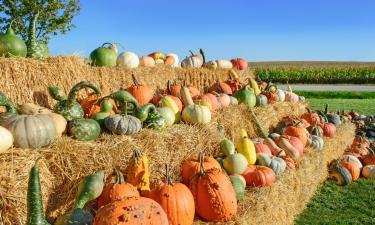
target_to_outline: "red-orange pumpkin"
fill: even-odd
[[[306,109],[309,111],[307,112],[302,115],[303,120],[304,119],[311,125],[318,123],[321,123],[320,118],[318,114],[310,111],[310,109]]]
[[[142,84],[139,83],[134,74],[132,74],[133,83],[134,83],[133,85],[127,88],[127,91],[133,95],[137,100],[140,105],[144,105],[148,103],[152,100],[153,96],[153,92],[151,88],[146,85]]]
[[[272,155],[272,153],[270,149],[267,145],[263,143],[263,139],[257,138],[259,139],[253,140],[253,141],[255,148],[256,152],[259,153],[265,153],[269,155]]]
[[[246,70],[248,66],[248,63],[246,59],[242,58],[235,58],[237,59],[232,59],[231,62],[234,68],[235,68],[239,70]]]
[[[241,89],[241,88],[245,86],[245,84],[240,81],[236,79],[229,79],[225,81],[226,85],[227,83],[228,85],[231,89],[232,93],[234,93]]]
[[[190,183],[189,187],[194,197],[196,211],[199,216],[206,220],[210,222],[222,222],[227,221],[231,219],[236,215],[237,211],[237,203],[236,194],[233,187],[231,182],[228,176],[218,168],[205,169],[203,161],[203,157],[201,157],[200,171],[194,176]]]
[[[296,163],[293,159],[293,158],[289,156],[287,156],[283,157],[283,158],[286,163],[287,168],[290,169],[295,169],[296,167]]]
[[[162,207],[158,203],[153,200],[149,198],[139,197],[135,197],[113,202],[99,209],[94,219],[93,225],[132,225],[136,224],[159,225],[168,225],[169,223],[168,218]]]
[[[319,123],[318,126],[320,126],[323,130],[323,135],[327,137],[333,137],[336,133],[336,128],[334,124],[330,123]]]
[[[193,223],[195,212],[195,208],[194,199],[192,194],[188,187],[181,183],[173,183],[169,170],[168,166],[166,166],[166,179],[165,183],[161,183],[155,186],[152,190],[149,197],[159,203],[166,213],[168,217],[170,225],[190,225]]]
[[[242,174],[246,181],[247,186],[258,187],[262,187],[267,186],[271,184],[275,181],[276,177],[276,176],[273,170],[269,168],[264,166],[248,165],[248,166],[243,174]]]
[[[215,168],[221,169],[221,167],[217,160],[211,157],[205,156],[204,157],[204,152],[200,152],[198,156],[199,157],[194,157],[184,161],[182,165],[182,170],[181,174],[182,176],[182,180],[185,185],[189,185],[190,181],[195,175],[197,173],[200,171],[200,165],[199,160],[203,155],[203,164],[204,168],[208,169]]]
[[[304,146],[301,140],[297,137],[291,136],[287,136],[287,137],[289,141],[292,145],[292,146],[298,150],[300,155],[302,156],[304,152],[305,147]]]
[[[364,166],[371,165],[375,165],[375,154],[369,154],[362,156],[362,161],[364,165]]]
[[[112,178],[115,177],[115,179],[112,179],[110,183],[106,184],[101,195],[99,196],[98,201],[98,208],[99,208],[115,201],[133,197],[138,197],[140,196],[138,191],[136,187],[135,187],[129,183],[125,183],[124,177],[123,176],[120,171],[119,172],[116,168],[113,175],[112,173]]]

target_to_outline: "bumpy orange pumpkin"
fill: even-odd
[[[167,225],[169,224],[167,215],[159,204],[153,200],[148,198],[140,197],[135,197],[133,198],[125,199],[118,201],[113,202],[99,209],[94,219],[93,225],[131,225],[136,224],[159,225]]]
[[[308,109],[307,108],[308,112],[304,113],[302,116],[302,118],[306,120],[310,125],[322,122],[320,120],[320,119],[319,115],[316,113],[310,111],[312,110]]]
[[[148,103],[152,100],[153,96],[153,92],[151,88],[146,85],[142,84],[139,83],[134,74],[132,74],[133,83],[134,83],[133,85],[127,88],[127,91],[133,95],[137,100],[140,105],[144,105]]]
[[[199,160],[202,156],[203,158],[203,165],[205,169],[207,169],[216,168],[221,169],[221,167],[217,160],[211,157],[205,156],[204,157],[204,152],[200,152],[198,157],[194,157],[184,161],[182,165],[182,180],[184,184],[189,185],[190,181],[195,175],[197,173],[200,171],[200,165]]]
[[[194,199],[192,194],[188,187],[181,183],[173,183],[169,170],[168,166],[166,166],[166,179],[165,183],[161,183],[155,186],[150,193],[149,197],[159,203],[166,213],[168,217],[170,225],[190,225],[193,223],[195,212],[195,208]]]
[[[111,181],[112,182],[105,185],[102,193],[99,197],[98,200],[98,208],[99,208],[115,201],[124,199],[132,197],[138,197],[140,196],[138,191],[136,187],[135,187],[129,183],[125,183],[124,177],[123,176],[120,171],[119,172],[116,168],[113,175],[112,173],[112,177],[115,177],[115,179]]]
[[[246,181],[247,186],[260,187],[267,186],[271,184],[275,181],[276,177],[276,176],[273,170],[269,168],[264,166],[248,165],[248,166],[244,173],[242,174]]]
[[[190,183],[189,187],[194,197],[195,202],[195,206],[197,214],[204,219],[210,222],[221,222],[228,221],[236,215],[237,211],[237,203],[236,194],[229,178],[226,174],[219,169],[213,168],[206,170],[203,161],[203,157],[201,157],[200,170],[193,178]]]

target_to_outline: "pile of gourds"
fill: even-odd
[[[91,52],[90,56],[91,64],[94,66],[101,66],[112,67],[117,66],[131,69],[136,68],[140,66],[145,67],[153,67],[160,64],[167,65],[172,67],[193,68],[200,68],[202,67],[214,70],[218,68],[223,69],[230,69],[234,68],[238,70],[246,70],[248,67],[248,63],[246,59],[242,58],[236,58],[229,61],[227,60],[215,60],[206,62],[205,54],[203,50],[199,48],[200,54],[195,54],[190,50],[190,56],[185,57],[180,64],[178,55],[173,53],[165,54],[159,51],[153,52],[146,56],[138,57],[138,55],[133,52],[123,52],[118,55],[118,49],[115,43],[104,43],[103,45],[97,48]]]
[[[338,185],[348,185],[357,180],[361,175],[366,178],[375,178],[375,131],[375,119],[372,115],[368,116],[360,115],[353,111],[349,113],[344,111],[336,113],[346,120],[344,121],[349,121],[353,122],[356,126],[356,135],[351,145],[340,159],[333,161],[330,166],[330,175],[333,179]]]

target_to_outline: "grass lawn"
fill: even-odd
[[[331,111],[344,110],[349,111],[353,109],[354,110],[361,114],[369,115],[371,114],[375,114],[375,99],[347,99],[333,98],[325,99],[311,98],[307,98],[307,102],[308,101],[311,103],[312,109],[316,110],[319,109],[324,110],[325,104],[328,103],[330,112]]]
[[[369,92],[349,91],[295,91],[296,94],[300,95],[305,96],[305,98],[327,99],[339,98],[342,99],[375,99],[375,92]]]
[[[366,179],[362,178],[348,186],[338,186],[331,180],[326,181],[324,185],[319,189],[313,198],[309,203],[306,210],[296,218],[295,224],[300,225],[328,225],[332,224],[339,225],[366,225],[375,224],[375,179]]]

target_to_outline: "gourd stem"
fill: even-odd
[[[168,185],[172,185],[173,184],[172,179],[170,174],[170,170],[168,164],[166,164],[165,167],[166,172],[165,177],[166,175],[166,179],[165,183]]]
[[[328,103],[327,105],[326,103],[325,108],[324,114],[327,114],[328,112]]]
[[[171,83],[169,79],[167,82],[167,94],[172,95],[171,88]]]
[[[192,57],[193,55],[194,57],[194,52],[193,54],[192,50],[189,50],[189,51]]]
[[[106,47],[104,46],[107,45],[113,46],[113,44],[108,42],[105,43],[104,44],[103,42],[102,47]]]
[[[124,184],[125,182],[124,178],[121,172],[116,168],[114,168],[115,173],[116,177],[115,183],[118,184]]]
[[[202,48],[199,49],[201,56],[202,54],[203,64],[207,63],[206,62],[206,59],[205,54]]]
[[[125,114],[125,117],[129,116],[128,115],[128,102],[125,102],[125,108],[124,106],[125,111],[124,109],[125,113],[124,111]]]
[[[90,88],[95,91],[95,92],[98,96],[100,94],[100,90],[99,87],[98,87],[92,83],[88,81],[82,81],[73,86],[68,95],[68,99],[67,102],[68,106],[70,106],[76,102],[77,94],[77,92],[84,88]]]
[[[202,150],[199,154],[199,160],[200,168],[200,172],[199,172],[201,175],[205,173],[204,164],[203,166],[204,158],[204,153]]]
[[[139,86],[140,85],[138,80],[137,79],[133,73],[132,75],[132,79],[135,86]]]
[[[141,150],[138,148],[137,147],[134,151],[134,158],[137,159],[141,158],[142,156]]]

